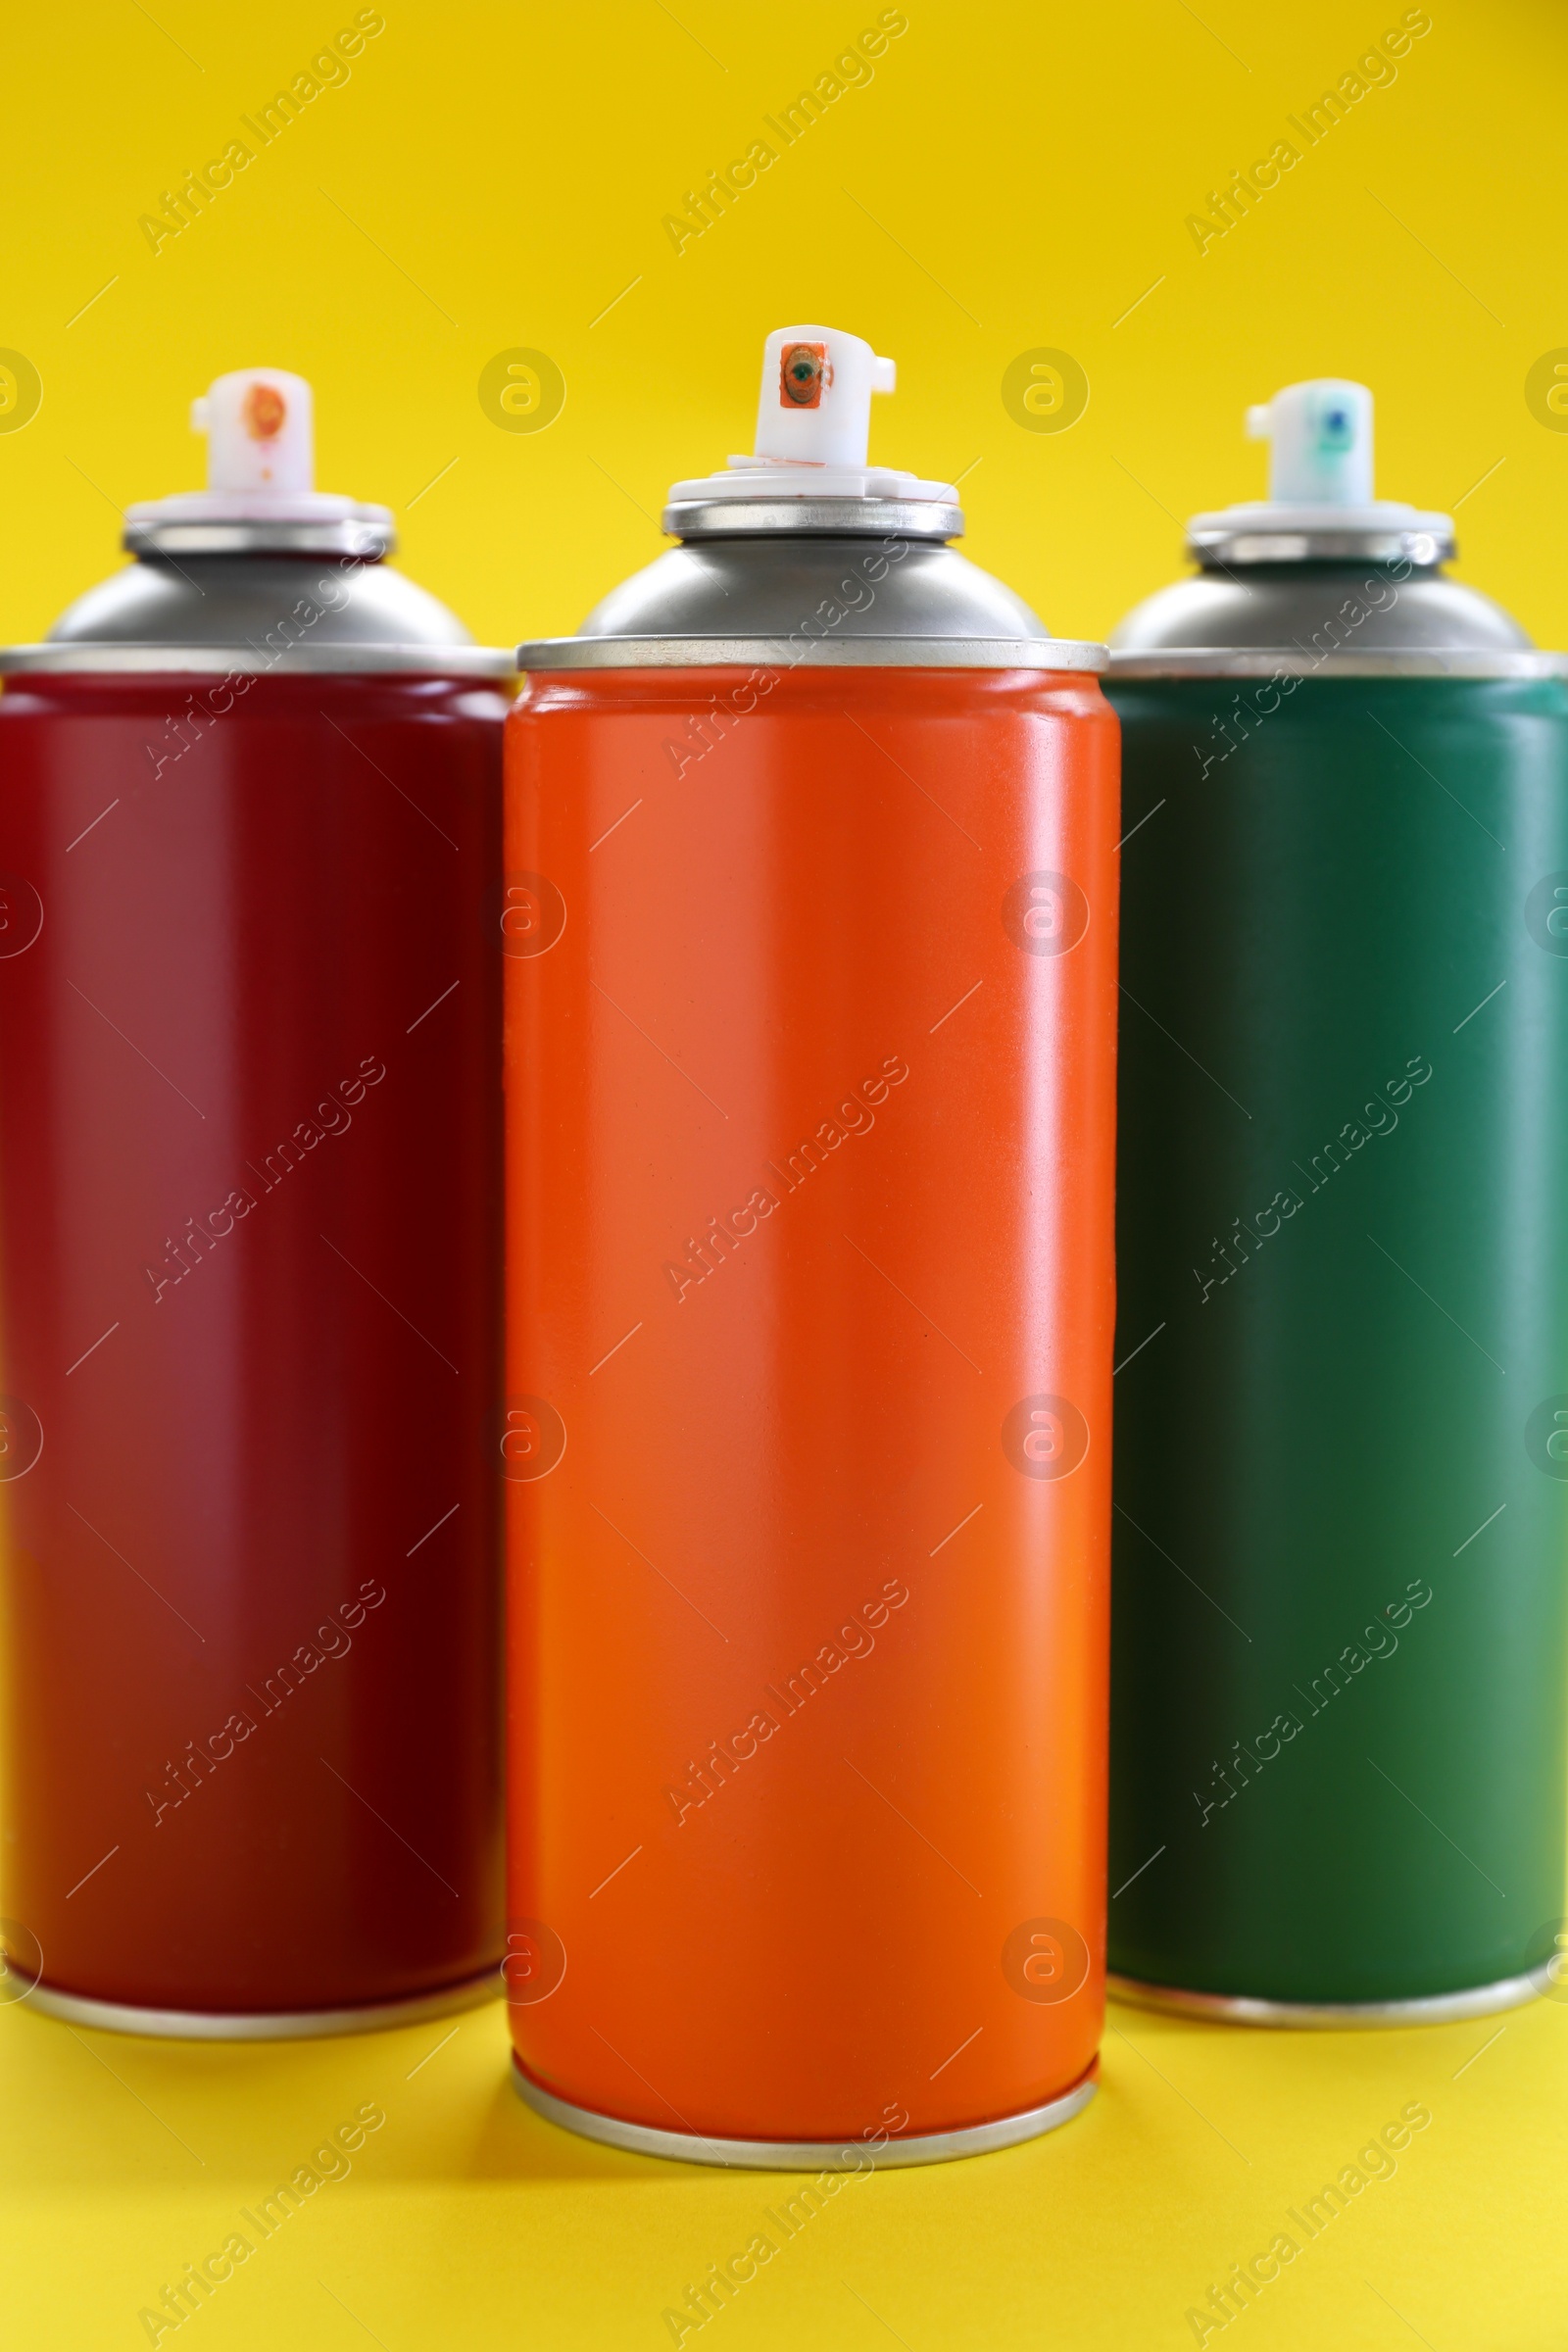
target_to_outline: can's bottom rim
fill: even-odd
[[[787,2171],[858,2171],[868,2158],[875,2169],[941,2162],[1011,2147],[1056,2128],[1081,2113],[1097,2089],[1098,2059],[1074,2086],[1045,2104],[976,2126],[888,2141],[878,2149],[857,2140],[787,2140],[712,2137],[638,2125],[560,2099],[529,2077],[514,2052],[513,2081],[523,2100],[545,2119],[589,2139],[636,2153],[720,2167]]]
[[[150,2008],[102,2000],[38,1984],[24,1998],[42,2013],[71,2024],[147,2036],[201,2040],[270,2041],[389,2030],[444,2016],[502,1996],[504,1989],[497,1967],[489,1967],[480,1975],[431,1992],[389,2001],[315,2011],[261,2013],[230,2013]]]
[[[1362,2003],[1302,2003],[1246,1995],[1228,1995],[1152,1984],[1111,1973],[1106,1980],[1109,1995],[1133,2004],[1223,2023],[1289,2029],[1329,2030],[1416,2027],[1460,2021],[1523,2004],[1543,1993],[1546,1980],[1543,1971],[1481,1985],[1413,1998]]]

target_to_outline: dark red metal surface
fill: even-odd
[[[5,1905],[19,1961],[38,1947],[45,1985],[132,2005],[228,2013],[330,2009],[432,1991],[482,1970],[499,1954],[497,1544],[493,1470],[498,1332],[499,961],[486,926],[497,909],[501,694],[431,677],[256,678],[214,695],[211,679],[52,675],[10,681],[0,705],[0,1500],[9,1603]],[[166,723],[199,691],[208,714],[175,733]]]

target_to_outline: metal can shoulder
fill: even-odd
[[[1475,589],[1446,577],[1438,567],[1317,562],[1249,565],[1244,573],[1221,574],[1211,567],[1161,590],[1131,611],[1110,635],[1112,675],[1219,672],[1265,658],[1288,669],[1347,668],[1460,660],[1501,662],[1507,675],[1513,656],[1534,655],[1531,639],[1501,607]]]
[[[438,600],[379,561],[279,553],[215,554],[139,559],[85,593],[67,610],[48,634],[51,643],[240,644],[262,639],[284,623],[306,624],[315,640],[341,645],[379,643],[463,646],[472,642],[464,626]]]
[[[699,538],[666,552],[601,600],[572,638],[532,643],[518,650],[522,667],[592,668],[750,663],[875,666],[954,666],[1098,669],[1103,649],[1054,638],[1023,600],[947,544],[890,534],[882,539],[802,532]]]
[[[1022,600],[949,545],[892,535],[869,544],[861,537],[760,532],[757,537],[707,538],[682,542],[614,589],[589,614],[578,631],[581,636],[785,637],[814,621],[853,636],[949,635],[1014,639],[1045,638],[1050,632]]]
[[[516,648],[516,667],[525,673],[742,667],[775,673],[801,669],[844,667],[937,670],[1023,670],[1099,675],[1107,667],[1106,648],[1101,643],[1048,638],[865,637],[791,638],[578,637],[524,642]]]
[[[349,670],[439,670],[465,676],[501,676],[512,670],[511,656],[475,646],[465,627],[437,599],[377,560],[296,552],[144,556],[76,599],[40,645],[0,649],[0,671],[161,670],[323,672]]]

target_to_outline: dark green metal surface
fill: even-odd
[[[1124,732],[1123,974],[1119,1163],[1110,1958],[1114,1970],[1156,1984],[1296,2002],[1376,2002],[1437,1994],[1515,1977],[1543,1959],[1564,1907],[1565,1696],[1568,1434],[1568,696],[1557,680],[1315,677],[1281,694],[1227,759],[1211,716],[1233,708],[1236,680],[1110,681]]]

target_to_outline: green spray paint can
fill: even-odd
[[[1563,1936],[1568,1544],[1568,694],[1562,658],[1541,654],[1498,607],[1443,575],[1452,523],[1371,495],[1371,395],[1330,380],[1291,387],[1249,422],[1274,442],[1271,499],[1193,520],[1199,574],[1141,605],[1114,635],[1110,693],[1124,727],[1124,805],[1110,1961],[1124,1994],[1232,2019],[1306,2026],[1424,2022],[1506,2007],[1543,1985]]]

